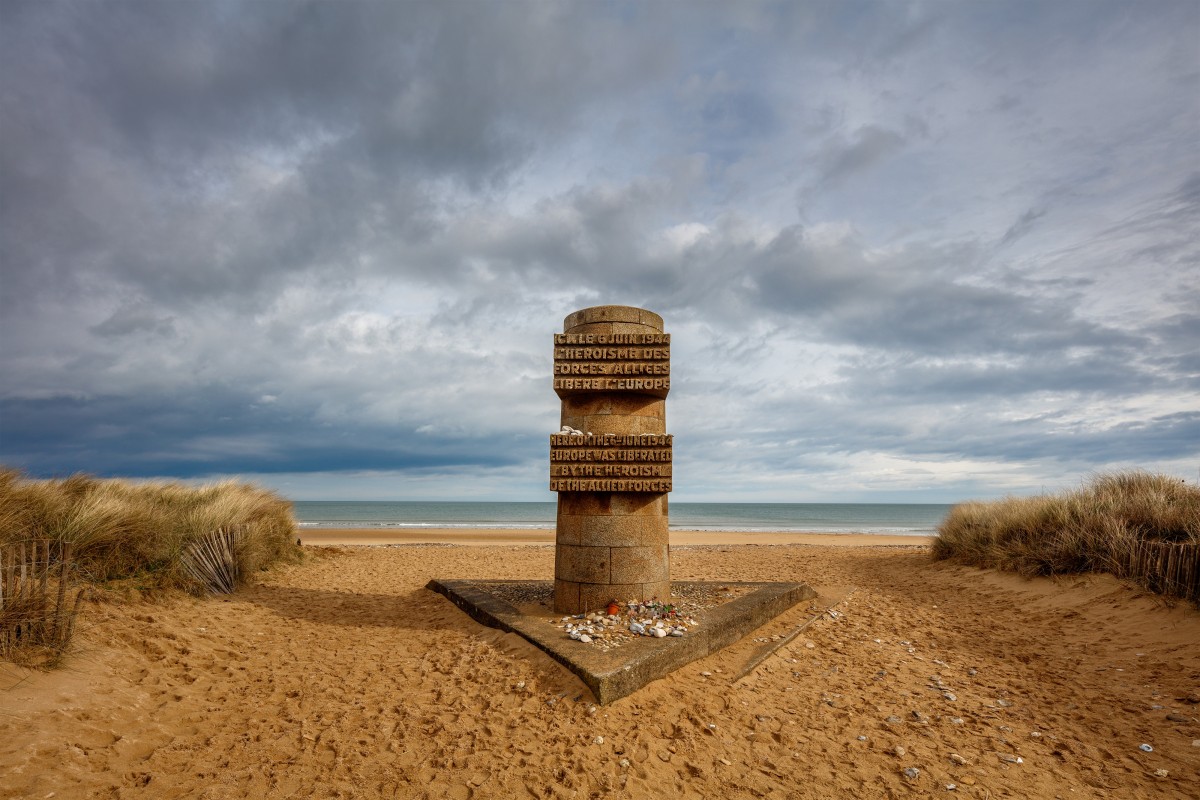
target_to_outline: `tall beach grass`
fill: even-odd
[[[290,502],[265,489],[241,482],[227,481],[195,488],[176,482],[141,482],[76,475],[64,479],[34,480],[13,469],[0,468],[0,547],[38,540],[70,544],[78,576],[94,585],[135,576],[143,588],[195,590],[202,587],[185,566],[187,550],[221,530],[238,529],[240,533],[234,553],[238,573],[247,576],[278,561],[299,556]]]
[[[1149,543],[1171,543],[1188,546],[1176,549],[1190,551],[1200,544],[1200,487],[1174,477],[1140,471],[1098,475],[1075,491],[1031,497],[1010,497],[990,502],[973,501],[954,506],[940,526],[933,547],[933,557],[979,566],[1014,571],[1027,576],[1097,571],[1128,575],[1132,558]]]

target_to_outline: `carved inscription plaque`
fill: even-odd
[[[659,333],[609,334],[564,334],[554,336],[554,388],[559,397],[578,392],[634,392],[665,398],[670,388],[670,334]]]
[[[617,492],[640,492],[663,493],[672,491],[672,436],[665,434],[620,435],[614,434],[576,435],[556,434],[551,436],[550,468],[550,490],[555,491]]]

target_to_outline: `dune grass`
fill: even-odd
[[[94,585],[136,577],[139,588],[198,590],[202,587],[185,566],[187,549],[222,529],[241,531],[234,553],[238,574],[247,576],[278,561],[299,557],[290,502],[267,490],[250,484],[228,481],[195,488],[176,482],[135,482],[78,475],[56,480],[31,480],[16,470],[0,468],[0,547],[35,540],[70,543],[79,579]]]
[[[954,506],[940,526],[933,547],[933,557],[984,567],[1014,571],[1026,576],[1097,571],[1125,575],[1131,554],[1145,542],[1200,544],[1200,487],[1173,477],[1141,471],[1100,474],[1077,490],[1033,497],[1010,497],[990,502],[973,501]]]

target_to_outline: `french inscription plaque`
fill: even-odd
[[[561,396],[576,392],[634,392],[665,398],[670,389],[670,335],[662,333],[622,334],[567,334],[555,334],[554,349],[554,389]]]

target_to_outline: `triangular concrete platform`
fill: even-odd
[[[680,668],[732,644],[801,601],[817,596],[814,590],[805,583],[775,582],[673,582],[673,595],[688,595],[696,590],[735,587],[746,593],[705,611],[703,624],[681,637],[653,638],[641,636],[626,646],[605,651],[570,639],[546,620],[556,615],[549,609],[527,614],[501,596],[516,588],[538,586],[543,592],[552,587],[551,582],[483,580],[431,580],[425,587],[447,597],[476,621],[488,626],[519,634],[577,675],[602,704],[609,704]]]

